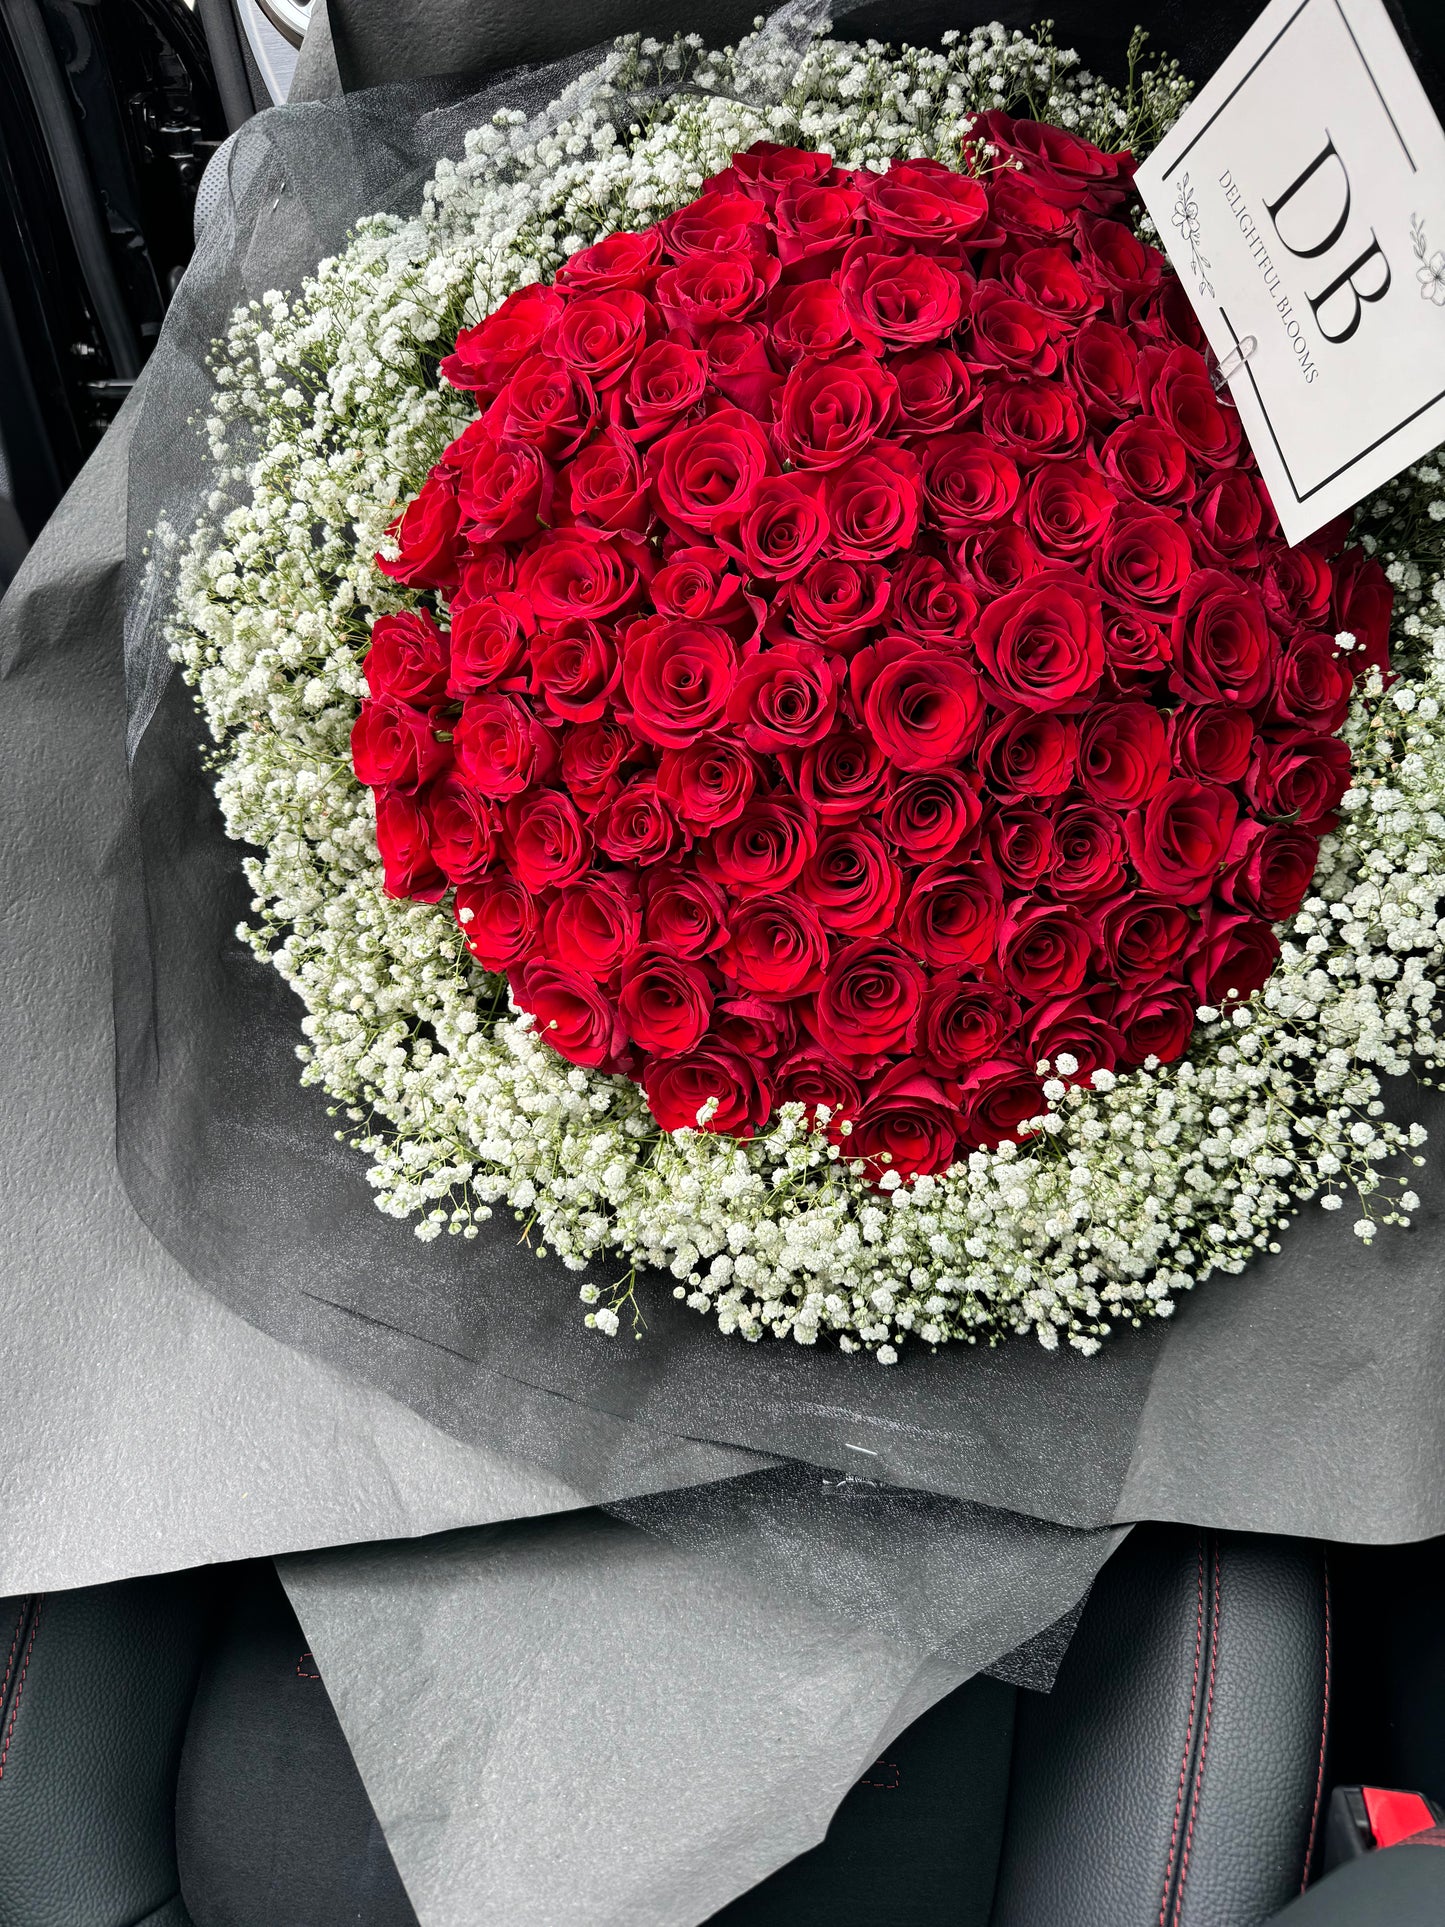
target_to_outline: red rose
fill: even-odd
[[[788,1055],[796,1041],[797,1024],[793,1005],[753,996],[739,996],[725,999],[715,1006],[711,1036],[752,1061]]]
[[[892,638],[862,650],[850,663],[850,687],[864,724],[896,765],[906,770],[940,769],[955,761],[973,741],[985,711],[977,674],[956,656],[918,646],[906,638]]]
[[[915,863],[927,864],[954,855],[971,840],[982,818],[982,807],[977,793],[956,773],[943,770],[908,776],[898,780],[884,803],[880,823],[887,842]]]
[[[1393,593],[1381,564],[1357,548],[1349,550],[1335,562],[1333,573],[1333,620],[1336,630],[1354,634],[1357,649],[1350,659],[1358,668],[1377,667],[1384,671],[1389,666],[1389,638]]]
[[[449,593],[450,609],[453,619],[461,607],[481,602],[513,588],[515,580],[514,560],[506,547],[499,543],[469,543],[460,561],[459,581]]]
[[[1138,351],[1128,331],[1100,319],[1081,326],[1073,340],[1069,365],[1073,385],[1090,420],[1099,424],[1123,419],[1138,402]]]
[[[783,795],[754,796],[735,819],[715,829],[704,850],[704,861],[714,875],[734,892],[749,894],[784,889],[796,881],[816,845],[816,833],[811,816],[801,802]]]
[[[455,539],[459,514],[455,477],[447,473],[433,473],[388,531],[397,544],[399,555],[392,561],[378,552],[374,561],[381,572],[392,579],[414,587],[448,589],[456,580]]]
[[[852,824],[825,830],[801,874],[798,887],[802,896],[812,904],[825,928],[858,936],[875,935],[893,926],[903,885],[901,875],[880,841],[871,831]]]
[[[1198,497],[1192,522],[1193,540],[1202,558],[1229,568],[1254,569],[1261,559],[1260,537],[1266,525],[1274,521],[1273,511],[1256,480],[1240,468],[1224,470]]]
[[[915,876],[898,928],[899,942],[934,968],[949,968],[960,965],[980,966],[992,958],[1003,907],[1002,879],[987,858],[960,864],[935,863],[924,867]]]
[[[1089,287],[1069,251],[1060,246],[1034,246],[1017,253],[1005,271],[1005,279],[1015,293],[1052,316],[1074,323],[1080,322],[1100,308],[1102,297],[1097,290]]]
[[[553,289],[533,284],[510,294],[495,312],[476,327],[460,330],[453,353],[442,359],[439,372],[454,388],[472,391],[489,400],[523,361],[533,354],[562,309],[562,300]]]
[[[893,161],[881,176],[864,171],[853,178],[863,194],[868,219],[874,231],[932,252],[954,247],[983,227],[988,217],[988,201],[981,184],[970,175],[959,174],[932,160]]]
[[[823,502],[821,488],[810,479],[790,474],[771,477],[760,482],[737,521],[719,524],[716,533],[726,550],[738,557],[749,575],[785,581],[801,573],[822,547],[829,536],[829,516]]]
[[[1124,840],[1118,817],[1094,803],[1075,803],[1061,809],[1054,823],[1055,854],[1049,880],[1055,895],[1069,901],[1092,903],[1112,894],[1122,885],[1124,874]]]
[[[719,255],[704,254],[686,257],[659,277],[655,289],[656,299],[670,325],[693,334],[721,323],[744,320],[760,310],[779,277],[780,265],[775,255],[759,252],[738,252]]]
[[[1235,796],[1225,788],[1174,777],[1142,808],[1127,818],[1127,837],[1130,857],[1145,887],[1184,903],[1198,903],[1209,895],[1216,874],[1224,861],[1239,814]]]
[[[584,811],[596,811],[620,789],[620,770],[636,749],[631,737],[614,722],[600,721],[566,728],[562,733],[560,760],[563,780],[574,799]]]
[[[1115,999],[1106,991],[1053,998],[1038,1007],[1032,1014],[1029,1037],[1029,1056],[1035,1061],[1048,1060],[1057,1075],[1075,1083],[1085,1083],[1095,1070],[1113,1070],[1122,1055],[1122,1040],[1111,1019]],[[1058,1068],[1058,1058],[1067,1052],[1075,1060],[1076,1068],[1066,1074]]]
[[[1196,571],[1181,593],[1171,629],[1172,667],[1169,686],[1184,700],[1204,704],[1224,702],[1252,709],[1268,696],[1276,678],[1279,650],[1257,591],[1244,579],[1208,569]]]
[[[383,788],[375,791],[375,822],[377,846],[383,867],[383,887],[386,895],[434,903],[445,893],[449,880],[437,863],[431,844],[432,830],[428,811],[413,791]]]
[[[1106,660],[1106,684],[1118,693],[1149,684],[1168,661],[1171,648],[1169,634],[1159,623],[1139,609],[1103,599],[1101,612],[1104,629]]]
[[[857,1082],[818,1046],[806,1046],[791,1053],[776,1069],[775,1087],[778,1104],[800,1103],[812,1114],[823,1108],[833,1120],[855,1115],[861,1099]]]
[[[903,1044],[921,1008],[926,982],[923,971],[897,945],[866,937],[849,944],[835,954],[817,996],[813,1021],[819,1040],[845,1060],[873,1062]]]
[[[969,313],[968,363],[973,371],[1002,369],[1019,374],[1052,376],[1062,363],[1061,330],[1057,320],[1029,302],[1014,297],[999,281],[982,282],[974,294]]]
[[[716,548],[692,546],[673,550],[667,565],[658,571],[650,584],[653,603],[659,615],[707,623],[722,629],[740,644],[753,640],[766,605],[756,596],[748,594],[731,558]]]
[[[632,727],[643,740],[664,747],[684,747],[721,720],[737,675],[736,649],[725,631],[709,624],[654,619],[634,624],[626,635],[623,657],[623,684]]]
[[[573,296],[547,338],[550,352],[598,391],[604,391],[624,378],[657,325],[657,315],[650,303],[634,290],[611,290]]]
[[[1029,1069],[1004,1055],[975,1066],[963,1083],[965,1122],[961,1133],[963,1145],[987,1147],[1018,1139],[1024,1125],[1046,1110],[1038,1077]]]
[[[850,352],[825,361],[804,361],[789,374],[780,395],[775,432],[780,450],[798,468],[824,470],[837,467],[853,458],[885,429],[897,403],[897,385],[892,376],[867,356]]]
[[[531,647],[531,688],[545,721],[592,721],[603,716],[621,673],[613,639],[592,622],[576,620],[557,625],[533,639]]]
[[[671,853],[679,839],[677,824],[665,798],[660,793],[655,779],[647,775],[636,776],[599,809],[594,830],[598,847],[616,862],[646,866],[660,861]]]
[[[813,644],[778,645],[747,661],[740,670],[727,705],[727,718],[750,747],[759,751],[800,749],[820,741],[831,729],[837,705],[839,679],[834,659]]]
[[[557,271],[556,284],[570,290],[592,293],[621,289],[644,290],[655,276],[662,256],[662,235],[659,228],[650,228],[639,233],[619,232],[573,254]]]
[[[1047,567],[1045,559],[1024,530],[1016,524],[1006,523],[963,538],[955,554],[956,565],[981,592],[984,601],[1009,592]]]
[[[1257,743],[1246,783],[1246,793],[1253,805],[1267,815],[1296,818],[1302,827],[1322,832],[1334,827],[1336,808],[1350,784],[1351,770],[1349,749],[1338,737],[1294,734]]]
[[[1021,459],[1036,460],[1044,456],[1074,453],[1083,443],[1085,426],[1084,415],[1068,390],[1053,381],[1029,378],[990,386],[983,401],[983,429],[994,445]]]
[[[1091,218],[1085,215],[1080,217],[1077,228],[1082,272],[1086,279],[1129,302],[1146,295],[1158,285],[1166,265],[1159,252],[1141,241],[1127,225],[1117,220]]]
[[[890,1169],[904,1178],[946,1170],[955,1160],[962,1117],[941,1087],[918,1065],[904,1061],[874,1084],[858,1109],[850,1135],[838,1139],[849,1157],[862,1160],[875,1178]]]
[[[746,508],[763,478],[777,470],[766,440],[756,420],[734,408],[721,408],[702,422],[672,431],[649,449],[648,466],[662,514],[681,528],[710,533],[719,522],[735,518]]]
[[[660,792],[668,799],[680,822],[696,834],[704,835],[718,826],[735,820],[752,796],[757,782],[757,764],[740,745],[728,736],[703,733],[681,748],[665,750],[659,762],[657,781]]]
[[[447,640],[428,611],[420,610],[378,617],[372,628],[371,641],[362,666],[371,697],[392,696],[405,703],[425,708],[438,701],[445,692],[448,670]]]
[[[638,586],[638,559],[636,547],[578,530],[548,532],[529,550],[519,575],[519,587],[537,618],[544,622],[577,617],[595,620],[618,613],[632,602]]]
[[[785,367],[791,368],[805,356],[825,358],[854,345],[853,327],[838,286],[833,281],[810,281],[777,290],[772,301],[771,348]]]
[[[749,253],[766,248],[770,234],[761,204],[755,199],[739,194],[711,191],[662,221],[663,246],[676,256]]]
[[[927,643],[957,643],[971,633],[978,617],[978,599],[971,587],[932,556],[915,554],[904,560],[894,573],[888,609],[889,627]]]
[[[950,348],[920,348],[893,357],[888,364],[898,386],[898,426],[912,435],[934,436],[957,428],[974,405],[971,379],[962,358]]]
[[[772,400],[783,379],[770,355],[768,339],[757,323],[739,321],[721,323],[706,330],[706,348],[710,381],[724,397],[749,416],[764,420],[772,413]]]
[[[872,238],[853,241],[846,254],[838,284],[842,302],[859,344],[874,353],[926,346],[954,333],[964,306],[958,275],[940,262],[921,254],[898,255]]]
[[[538,921],[533,898],[504,870],[495,870],[483,877],[458,886],[453,911],[471,955],[488,971],[501,972],[528,955],[538,936]]]
[[[1049,123],[1027,119],[1016,120],[995,109],[975,118],[971,137],[987,141],[1003,155],[1019,163],[1029,188],[1046,202],[1059,208],[1106,212],[1124,198],[1132,176],[1132,156],[1127,153],[1106,153],[1081,137]]]
[[[462,698],[495,686],[510,687],[520,683],[519,671],[525,656],[534,618],[524,599],[504,590],[489,599],[453,608],[450,641],[450,670],[445,693],[454,698]]]
[[[453,743],[458,769],[488,799],[503,800],[519,794],[532,783],[545,781],[555,763],[556,749],[551,735],[522,702],[502,694],[469,697],[456,726]]]
[[[1174,504],[1187,499],[1194,489],[1194,475],[1187,451],[1178,437],[1157,420],[1144,416],[1121,423],[1104,442],[1100,454],[1104,473],[1142,502],[1153,504]]]
[[[647,1059],[640,1080],[654,1118],[664,1131],[698,1127],[698,1116],[710,1102],[716,1104],[704,1128],[714,1132],[746,1137],[752,1135],[765,1124],[772,1108],[772,1093],[751,1063],[725,1046],[704,1043],[699,1049],[677,1056]]]
[[[1022,802],[1011,807],[1005,806],[994,811],[987,826],[990,853],[1005,881],[1021,891],[1029,891],[1047,875],[1054,861],[1054,838],[1052,817],[1030,803]]]
[[[890,767],[883,752],[870,736],[854,730],[836,728],[821,741],[809,746],[796,763],[795,786],[800,796],[824,821],[853,820],[875,807],[887,783]]]
[[[1046,799],[1063,795],[1074,779],[1077,765],[1078,733],[1074,723],[1052,712],[1015,711],[1005,715],[985,737],[979,751],[979,768],[991,793],[1002,799]]]
[[[1113,1014],[1113,1024],[1121,1039],[1121,1062],[1135,1068],[1152,1057],[1162,1064],[1175,1061],[1185,1053],[1196,1021],[1196,999],[1184,985],[1166,979],[1141,986],[1119,999]]]
[[[892,444],[880,443],[828,477],[826,495],[831,531],[828,544],[838,557],[856,562],[877,561],[912,544],[917,536],[920,508],[920,468],[915,456]]]
[[[1157,417],[1174,432],[1193,456],[1210,467],[1225,467],[1238,459],[1242,435],[1238,415],[1227,395],[1217,395],[1202,356],[1190,347],[1175,348],[1163,361],[1150,386],[1148,401]]]
[[[799,180],[786,185],[778,196],[774,211],[777,251],[786,268],[817,257],[839,256],[856,232],[862,195],[844,179],[820,184]]]
[[[1070,570],[1040,572],[983,610],[975,640],[980,665],[1003,701],[1038,710],[1075,707],[1097,687],[1105,658],[1098,595]]]
[[[1086,928],[1074,911],[1049,904],[1031,904],[1025,901],[1011,905],[998,930],[997,958],[1007,984],[1028,1002],[1068,995],[1080,987],[1086,975],[1091,944]]]
[[[638,943],[642,931],[637,899],[624,878],[593,872],[581,877],[560,891],[545,912],[541,944],[549,960],[594,981],[606,981]]]
[[[1098,474],[1083,462],[1073,460],[1047,464],[1036,471],[1028,492],[1026,510],[1030,529],[1042,552],[1052,557],[1071,560],[1084,555],[1096,547],[1117,507],[1116,498]]]
[[[790,892],[754,899],[735,907],[729,919],[726,939],[717,959],[721,970],[743,990],[766,998],[789,998],[815,989],[821,984],[828,957],[828,941],[815,908]]]
[[[599,988],[581,973],[541,959],[534,959],[511,977],[512,993],[519,1007],[534,1017],[537,1035],[571,1063],[609,1071],[623,1071],[629,1064],[626,1033],[618,1009]]]
[[[991,210],[994,218],[1011,236],[1045,242],[1062,240],[1072,234],[1072,221],[1064,210],[1043,199],[1032,184],[1020,172],[1002,171],[993,176],[990,185]]]
[[[890,579],[886,570],[876,565],[861,565],[837,559],[822,558],[812,564],[800,577],[785,585],[775,600],[767,635],[773,641],[790,635],[848,655],[860,645],[867,632],[882,621],[889,597]]]
[[[1225,704],[1213,704],[1198,708],[1182,705],[1174,711],[1169,724],[1170,751],[1175,769],[1181,774],[1206,783],[1233,784],[1241,780],[1249,768],[1256,738],[1249,713]]]
[[[660,866],[652,870],[648,879],[644,924],[647,940],[685,958],[699,958],[719,948],[726,939],[727,898],[718,887],[693,871],[674,866]]]
[[[1308,893],[1318,860],[1319,837],[1289,824],[1267,824],[1248,819],[1237,826],[1226,857],[1226,866],[1217,887],[1222,900],[1240,909],[1250,911],[1271,923],[1283,922],[1295,914]]]
[[[658,946],[641,946],[628,957],[621,972],[618,1008],[632,1041],[645,1051],[673,1055],[693,1049],[707,1031],[713,1007],[713,993],[707,977],[699,967]]]
[[[672,339],[660,339],[643,350],[631,368],[624,394],[633,425],[630,432],[637,441],[649,440],[672,426],[701,402],[706,392],[708,377],[708,358],[702,350]]]
[[[584,448],[568,467],[566,514],[575,521],[600,530],[637,536],[645,533],[651,514],[647,484],[632,442],[615,429],[608,429]]]
[[[1163,719],[1155,707],[1139,700],[1097,705],[1080,722],[1078,770],[1081,785],[1095,801],[1120,810],[1135,808],[1157,792],[1170,773],[1169,746]]]
[[[416,789],[436,775],[451,759],[447,746],[437,740],[431,714],[412,707],[394,696],[383,696],[363,701],[351,733],[351,757],[357,781],[367,786]]]
[[[982,434],[954,434],[931,441],[924,455],[924,494],[931,516],[946,536],[960,537],[1009,517],[1020,495],[1021,481],[1018,468],[1010,456]]]
[[[488,438],[476,441],[469,452],[471,458],[459,474],[459,508],[466,535],[481,542],[518,540],[534,533],[550,509],[554,477],[550,467],[536,447],[524,442],[498,442]]]
[[[997,1056],[1019,1025],[1020,1012],[1018,1002],[999,984],[982,980],[968,971],[957,969],[937,973],[932,979],[918,1022],[914,1050],[922,1062],[935,1073],[951,1080],[965,1073],[969,1067]]]
[[[1264,572],[1262,586],[1265,603],[1271,614],[1283,628],[1292,629],[1298,626],[1317,627],[1323,624],[1331,607],[1333,583],[1331,564],[1308,542],[1292,548],[1279,550],[1271,559]]]
[[[1107,971],[1119,979],[1126,989],[1143,986],[1170,974],[1191,938],[1194,926],[1180,904],[1142,892],[1133,892],[1095,910],[1092,930]]]
[[[1189,960],[1189,981],[1199,1001],[1217,1005],[1233,995],[1245,1000],[1262,987],[1272,973],[1279,956],[1279,943],[1268,923],[1248,913],[1237,913],[1212,903],[1205,907],[1199,941]]]
[[[1333,637],[1321,634],[1296,634],[1281,655],[1271,712],[1277,721],[1307,730],[1331,735],[1345,722],[1354,688],[1353,658],[1342,655]]]
[[[1144,507],[1121,508],[1105,533],[1098,556],[1098,578],[1101,586],[1114,596],[1156,612],[1172,604],[1195,570],[1189,540],[1172,516]]]
[[[591,840],[572,801],[559,790],[546,789],[514,798],[505,807],[503,814],[506,858],[511,871],[524,886],[536,894],[571,882],[586,867],[591,855]]]
[[[533,445],[552,462],[571,455],[590,434],[597,418],[597,399],[587,381],[548,355],[538,354],[523,362],[496,397],[484,419],[497,443],[516,442]]]
[[[494,859],[498,830],[497,816],[489,802],[454,771],[449,771],[430,786],[426,793],[426,810],[430,825],[430,851],[435,864],[451,883],[460,884],[475,880],[486,872]]]

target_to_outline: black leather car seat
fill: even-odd
[[[1323,1550],[1304,1542],[1144,1526],[1101,1573],[1051,1695],[1027,1694],[990,1678],[971,1681],[907,1729],[847,1797],[825,1841],[714,1917],[718,1927],[1257,1927],[1301,1891],[1320,1826],[1332,1670],[1330,1585]],[[301,1631],[270,1566],[261,1564],[0,1604],[10,1661],[0,1693],[0,1927],[412,1927],[413,1915]]]

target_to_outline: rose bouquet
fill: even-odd
[[[1030,1330],[1083,1349],[1274,1242],[1301,1200],[1387,1197],[1387,1219],[1414,1207],[1382,1166],[1421,1136],[1385,1120],[1379,1078],[1436,1058],[1433,972],[1445,861],[1429,533],[1433,469],[1396,486],[1361,522],[1286,548],[1185,299],[1130,202],[1130,157],[1182,98],[1167,69],[1118,97],[998,29],[931,55],[819,43],[770,90],[767,32],[729,54],[625,46],[531,127],[503,114],[438,171],[420,218],[370,223],[293,304],[274,296],[237,320],[217,369],[216,451],[236,492],[190,546],[174,643],[218,739],[217,788],[233,832],[255,844],[256,943],[306,1001],[307,1072],[343,1105],[387,1209],[469,1237],[502,1200],[573,1267],[619,1251],[624,1278],[581,1288],[605,1332],[650,1265],[725,1329],[873,1349]]]

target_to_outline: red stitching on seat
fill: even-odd
[[[5,1695],[8,1689],[16,1653],[25,1624],[30,1601],[28,1595],[21,1599],[20,1610],[8,1654],[3,1678],[0,1678],[0,1705],[3,1705]]]
[[[3,1745],[0,1749],[0,1781],[3,1777],[18,1717],[18,1710],[38,1629],[43,1601],[43,1596],[37,1599],[24,1657],[16,1686],[14,1699]]]
[[[1180,1868],[1180,1876],[1173,1917],[1173,1927],[1178,1927],[1181,1920],[1185,1887],[1193,1838],[1203,1786],[1209,1740],[1217,1667],[1220,1615],[1219,1611],[1222,1558],[1216,1543],[1212,1556],[1213,1567],[1211,1644],[1208,1686],[1190,1816]]]
[[[1157,1927],[1166,1927],[1169,1893],[1178,1841],[1198,1699],[1204,1623],[1204,1543],[1202,1533],[1198,1541],[1198,1574],[1196,1644],[1189,1713],[1184,1741],[1174,1817]]]
[[[1323,1679],[1321,1732],[1316,1785],[1300,1890],[1302,1894],[1307,1888],[1315,1849],[1324,1782],[1331,1688],[1331,1602],[1328,1557],[1327,1550],[1323,1555],[1324,1606]]]

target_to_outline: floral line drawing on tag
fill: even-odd
[[[1186,171],[1180,178],[1179,190],[1172,216],[1172,223],[1180,232],[1190,252],[1190,267],[1202,296],[1213,298],[1214,290],[1208,278],[1209,262],[1199,251],[1200,226],[1197,201],[1191,185],[1190,174]]]
[[[1420,264],[1417,273],[1422,298],[1431,301],[1437,306],[1445,306],[1445,250],[1437,250],[1432,256],[1428,254],[1428,247],[1422,218],[1417,214],[1411,216],[1411,234],[1413,250]]]

